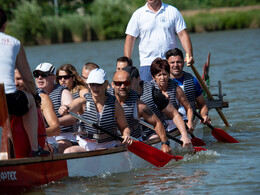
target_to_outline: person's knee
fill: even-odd
[[[74,149],[73,151],[73,147],[69,147],[65,149],[63,153],[65,154],[69,153],[73,153]]]
[[[158,138],[158,136],[159,135],[155,134],[151,136],[150,136],[148,140],[156,138]]]
[[[72,146],[67,148],[66,148],[63,153],[65,154],[66,153],[73,153],[87,151],[85,149],[79,146]]]
[[[60,153],[64,153],[65,149],[66,149],[72,146],[72,143],[68,140],[61,140],[57,141],[59,145],[58,146],[58,152]]]

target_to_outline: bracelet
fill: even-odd
[[[163,142],[161,142],[162,145],[165,144],[169,146],[170,146],[170,143],[168,139],[167,141]]]

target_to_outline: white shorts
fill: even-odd
[[[84,139],[78,136],[77,137],[77,138],[79,145],[87,151],[94,150],[96,150],[106,148],[110,148],[115,147],[121,144],[121,142],[116,140],[115,140],[108,142],[98,143],[98,141],[90,139]]]

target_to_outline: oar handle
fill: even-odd
[[[205,83],[202,79],[200,75],[196,69],[193,64],[187,64],[188,67],[189,65],[192,69],[197,78],[203,89],[206,93],[210,100],[213,100],[214,99],[211,93]],[[222,112],[223,111],[219,108],[216,108],[216,110],[223,121],[228,128],[229,124],[224,115]],[[188,62],[189,55],[190,54],[186,53],[186,58]]]
[[[184,123],[187,131],[189,129],[185,121]],[[195,135],[192,133],[189,134],[192,136],[190,137],[195,138]]]
[[[169,134],[166,133],[166,136],[171,139],[177,142],[182,145],[183,143],[184,142],[174,137]],[[155,130],[153,126],[149,124],[142,120],[139,120],[139,123],[151,129]]]
[[[203,117],[196,111],[195,110],[193,111],[196,116],[201,120],[204,121]],[[208,124],[206,125],[211,128],[213,131],[214,127],[212,125]]]
[[[90,126],[94,126],[93,127],[102,131],[106,133],[112,137],[114,137],[116,139],[121,141],[121,143],[124,139],[118,135],[109,131],[108,131],[95,123],[92,122],[74,113],[70,111],[69,114],[71,115],[79,120],[80,120],[90,125]]]
[[[182,145],[183,145],[183,141],[182,141],[167,133],[166,132],[167,137],[173,140]]]

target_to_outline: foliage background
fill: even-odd
[[[7,12],[9,23],[5,32],[18,38],[25,44],[29,45],[87,41],[125,38],[124,32],[128,22],[133,12],[138,8],[145,4],[145,0],[57,0],[58,3],[57,12],[55,12],[54,0],[0,0],[1,7]],[[180,11],[187,10],[205,10],[201,13],[189,16],[184,16],[189,32],[200,32],[231,29],[242,28],[260,28],[260,11],[257,9],[246,11],[219,12],[211,13],[209,9],[221,7],[232,7],[237,6],[260,5],[260,0],[170,0],[164,0],[163,2],[177,7]]]

